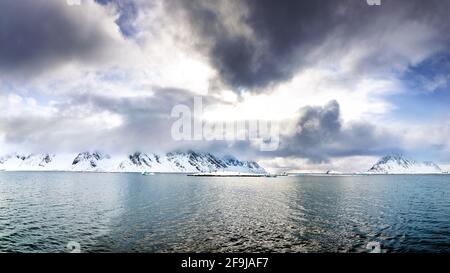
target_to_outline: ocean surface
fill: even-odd
[[[233,178],[189,177],[184,175],[162,174],[151,176],[132,174],[33,172],[0,172],[0,252],[68,252],[68,242],[81,252],[367,252],[366,246],[370,243],[380,244],[382,252],[450,252],[450,175],[339,176],[321,177]]]

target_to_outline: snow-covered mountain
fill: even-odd
[[[28,169],[31,170],[35,170],[43,168],[47,168],[55,165],[55,155],[51,154],[37,154],[39,155],[31,154],[12,154],[0,157],[0,170],[10,170],[8,169],[17,170],[24,170]]]
[[[439,166],[432,162],[417,162],[413,160],[407,158],[402,155],[390,155],[384,157],[377,162],[368,172],[370,174],[428,174],[443,173]]]
[[[163,172],[190,173],[220,171],[224,171],[248,173],[265,173],[265,170],[255,162],[251,161],[242,161],[232,157],[220,157],[207,153],[199,153],[192,151],[187,152],[174,152],[161,155],[150,153],[137,152],[127,156],[112,156],[98,152],[85,152],[74,155],[32,154],[12,154],[0,157],[0,170],[11,171],[75,171],[98,172]]]

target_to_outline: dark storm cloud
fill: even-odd
[[[87,9],[92,6],[83,5],[77,6],[68,6],[64,0],[1,0],[0,5],[0,74],[15,74],[23,77],[36,75],[58,65],[71,62],[92,63],[108,57],[110,49],[118,44],[103,30],[98,21],[99,14],[91,13]]]
[[[336,101],[332,101],[323,107],[311,107],[309,106],[302,109],[302,114],[296,125],[296,132],[295,141],[307,147],[316,146],[334,137],[341,129],[340,110],[339,105]]]
[[[182,10],[187,12],[190,21],[195,29],[208,41],[213,41],[213,45],[209,53],[212,61],[226,81],[236,87],[253,87],[262,86],[272,82],[288,78],[297,64],[292,58],[299,48],[307,48],[313,46],[315,42],[325,37],[334,20],[328,20],[327,14],[333,13],[334,5],[323,5],[323,1],[293,1],[280,3],[276,1],[243,1],[249,7],[249,15],[244,22],[249,25],[254,34],[257,41],[253,41],[250,37],[229,32],[223,21],[225,19],[210,5],[205,5],[204,1],[181,1],[176,2],[182,6]]]
[[[344,125],[340,115],[340,106],[336,101],[332,101],[322,107],[314,107],[308,106],[301,109],[299,118],[296,123],[294,135],[282,136],[279,150],[275,151],[272,155],[290,157],[300,157],[309,159],[312,162],[325,162],[331,157],[340,157],[362,155],[381,155],[392,152],[398,151],[398,139],[384,131],[380,131],[377,127],[369,123],[355,122]]]
[[[238,27],[245,25],[250,28],[252,35],[244,35],[229,28],[225,22],[235,15],[236,11],[221,12],[217,6],[202,0],[194,1],[172,0],[168,6],[170,11],[181,11],[193,28],[201,36],[200,47],[206,48],[212,63],[217,69],[225,82],[237,88],[249,88],[262,87],[289,79],[299,68],[317,61],[329,54],[340,54],[336,52],[345,51],[355,40],[374,39],[370,46],[376,47],[380,33],[388,32],[409,20],[432,25],[430,27],[448,30],[450,1],[434,0],[430,1],[414,0],[392,1],[384,0],[380,7],[368,6],[365,0],[340,0],[289,1],[251,0],[237,2],[249,9],[240,22],[235,22]],[[384,63],[395,61],[397,52],[390,54],[391,49],[379,47],[367,56],[367,60],[360,60],[359,69],[365,70]],[[332,48],[327,48],[317,55],[312,52],[332,39]],[[401,44],[405,41],[395,41]]]

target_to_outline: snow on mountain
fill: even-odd
[[[14,154],[0,157],[0,170],[13,171],[72,171],[95,172],[164,172],[191,173],[221,171],[228,171],[248,173],[265,173],[265,170],[255,162],[251,161],[241,161],[233,157],[218,157],[209,153],[199,153],[191,151],[187,152],[174,152],[161,155],[150,153],[137,152],[131,155],[124,157],[113,157],[107,154],[103,154],[99,152],[85,152],[74,155],[32,154]]]
[[[44,168],[53,161],[55,155],[47,154],[41,154],[37,155],[31,154],[20,154],[16,153],[16,154],[7,155],[0,158],[0,169],[24,170],[25,169],[35,170],[37,169]]]
[[[57,155],[44,153],[42,154],[22,154],[16,153],[0,157],[0,170],[15,171],[28,171],[49,170],[58,171],[69,170],[74,156],[70,155]]]
[[[230,171],[236,171],[254,173],[265,173],[265,170],[255,162],[243,161],[235,159],[231,160],[230,157],[226,158],[221,158],[208,153],[199,153],[192,151],[187,152],[172,152],[162,156],[155,154],[149,154],[137,152],[129,156],[127,160],[123,161],[119,166],[119,171],[142,172],[140,171],[159,172],[175,172],[188,173],[207,172],[223,170]]]
[[[377,162],[367,173],[372,174],[426,174],[443,173],[439,166],[432,162],[417,162],[413,160],[407,158],[402,155],[390,155],[384,157]]]
[[[107,154],[103,154],[97,151],[91,153],[89,152],[84,152],[79,154],[75,157],[71,163],[69,170],[74,171],[84,171],[105,172],[117,172],[117,167],[120,162],[120,158],[113,158]]]

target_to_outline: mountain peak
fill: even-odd
[[[105,159],[110,159],[110,156],[106,154],[102,154],[101,152],[95,151],[91,153],[91,152],[86,151],[86,152],[79,153],[72,163],[73,166],[79,166],[85,164],[90,164],[90,166],[94,168],[98,166],[98,161]]]
[[[428,161],[426,162],[418,162],[414,160],[410,159],[405,156],[401,154],[392,154],[383,157],[368,171],[369,173],[388,174],[408,174],[421,173],[425,174],[430,173],[442,173],[442,171],[438,165],[433,162]]]

